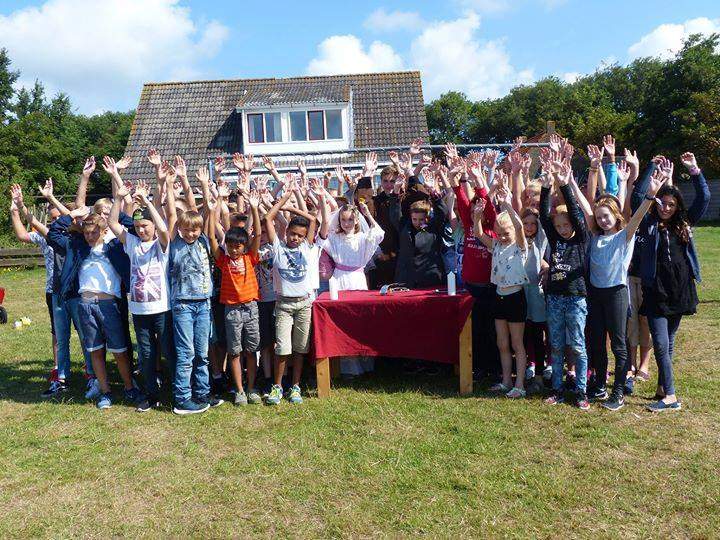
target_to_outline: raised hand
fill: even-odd
[[[484,198],[479,198],[474,206],[472,214],[473,221],[476,223],[482,220],[484,216],[484,213],[486,202]]]
[[[321,183],[319,179],[314,177],[309,179],[309,186],[311,190],[315,193],[318,193],[322,191]]]
[[[603,138],[603,146],[605,153],[608,157],[610,161],[614,161],[615,157],[615,140],[612,135],[607,134]]]
[[[421,146],[424,142],[422,138],[415,138],[411,143],[409,150],[410,155],[415,155],[420,154],[421,150]]]
[[[177,155],[174,159],[174,166],[176,174],[179,178],[187,178],[187,168],[184,160],[181,156]],[[207,172],[207,168],[206,169]]]
[[[257,190],[252,190],[247,198],[251,208],[257,209],[259,207],[261,199],[260,195]]]
[[[24,203],[23,198],[22,187],[16,183],[11,185],[11,198],[14,203],[18,209],[22,207]]]
[[[658,167],[663,174],[671,182],[674,170],[674,165],[668,158],[663,158],[658,165]]]
[[[217,174],[221,174],[225,169],[227,167],[225,158],[221,156],[217,156],[214,161],[214,169],[216,173]]]
[[[692,173],[696,172],[699,168],[695,157],[693,153],[689,152],[686,152],[681,155],[681,161],[684,166]]]
[[[251,172],[254,168],[254,157],[252,154],[248,154],[243,156],[243,158],[244,166],[246,171]]]
[[[559,186],[565,186],[569,184],[572,173],[572,170],[568,164],[564,163],[554,162],[555,174]]]
[[[104,156],[103,161],[103,168],[106,172],[112,176],[117,176],[118,172],[114,159],[108,156]]]
[[[157,149],[151,148],[148,152],[147,157],[148,161],[155,167],[158,168],[162,165],[162,159],[160,154]]]
[[[529,154],[524,154],[522,157],[522,161],[521,174],[526,178],[528,178],[531,165],[532,165],[532,158],[530,154],[528,153]]]
[[[591,168],[596,168],[600,167],[605,150],[605,148],[600,149],[597,145],[589,145],[587,148],[588,157],[590,158]]]
[[[563,159],[569,162],[572,158],[575,150],[572,144],[569,143],[567,139],[563,139],[563,144],[560,152]]]
[[[554,133],[550,135],[549,146],[550,149],[555,152],[560,152],[563,142],[562,138],[557,134]]]
[[[271,172],[275,170],[275,166],[273,161],[271,157],[267,156],[262,156],[262,160],[264,168],[270,172]]]
[[[658,191],[664,184],[670,180],[671,176],[667,176],[663,171],[659,169],[655,169],[652,174],[650,180],[647,191],[647,195],[655,196]]]
[[[119,170],[123,170],[127,168],[131,163],[132,162],[132,158],[125,156],[123,156],[120,160],[116,162],[116,168]]]
[[[637,173],[639,170],[639,159],[636,151],[632,152],[625,148],[624,151],[625,156],[624,160],[631,169]]]
[[[499,152],[495,150],[489,150],[485,152],[483,160],[483,165],[489,170],[494,170],[497,165],[497,159],[499,156]]]
[[[174,182],[177,175],[176,169],[166,160],[162,165],[161,169],[164,176],[167,182]]]
[[[358,205],[358,208],[360,212],[364,217],[368,218],[370,213],[368,207],[366,203],[361,201]]]
[[[508,161],[509,161],[512,173],[516,173],[522,170],[522,156],[519,151],[515,150],[508,155]]]
[[[404,173],[400,173],[397,178],[393,190],[394,194],[399,195],[405,191],[405,187],[407,178]]]
[[[245,170],[245,166],[244,159],[243,155],[237,152],[232,155],[232,162],[238,172],[241,171]]]
[[[86,206],[81,206],[76,208],[69,213],[70,217],[74,219],[77,218],[84,218],[90,214],[93,208]]]
[[[459,156],[456,145],[450,142],[445,145],[444,149],[444,153],[447,161],[448,160],[449,161],[455,158],[459,157]]]
[[[617,168],[618,178],[620,182],[627,182],[631,174],[631,170],[630,166],[626,161],[622,161]]]
[[[95,157],[93,156],[89,156],[91,157],[87,158],[83,168],[83,172],[82,174],[87,177],[88,177],[92,174],[91,173],[95,171],[96,166]]]
[[[149,191],[149,187],[145,181],[140,180],[136,182],[135,187],[134,195],[141,203],[146,204],[148,201]],[[123,190],[126,191],[125,195],[121,195],[118,191],[118,197],[123,197],[127,194],[127,190]]]
[[[305,163],[303,159],[302,158],[298,160],[297,165],[299,173],[303,176],[307,174],[307,168]]]
[[[387,154],[392,164],[399,170],[400,170],[400,161],[398,153],[395,151],[391,151]]]
[[[359,182],[362,178],[363,177],[362,173],[360,173],[356,175],[351,177],[350,175],[346,176],[346,182],[351,190],[355,190]]]
[[[208,185],[209,181],[209,172],[206,166],[203,166],[197,171],[196,176],[197,180],[199,181],[201,185]]]
[[[369,152],[365,157],[365,161],[363,169],[363,177],[373,177],[377,168],[378,163],[377,154],[374,152]]]
[[[224,179],[220,178],[217,182],[217,189],[218,197],[226,199],[230,196],[230,189],[227,183]]]
[[[451,179],[458,175],[466,172],[466,162],[462,157],[456,156],[450,159],[448,164],[449,168],[448,174]]]
[[[261,176],[256,178],[255,183],[257,191],[261,194],[267,191],[268,180],[268,176]]]
[[[400,165],[403,170],[410,171],[412,168],[412,158],[411,154],[407,153],[403,153],[400,157]]]
[[[46,199],[52,196],[54,187],[52,178],[48,178],[45,183],[44,186],[40,186],[38,189],[41,195]]]

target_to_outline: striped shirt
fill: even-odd
[[[216,260],[216,266],[221,270],[220,303],[230,305],[250,302],[258,299],[259,295],[258,284],[254,267],[259,263],[259,256],[256,254],[248,253],[244,254],[237,260],[230,259],[223,251]]]

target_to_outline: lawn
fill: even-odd
[[[81,380],[74,379],[71,397],[63,402],[44,402],[38,397],[51,364],[42,270],[0,272],[0,285],[9,290],[5,303],[12,320],[28,315],[34,323],[21,330],[0,326],[0,537],[54,536],[238,537],[279,535],[283,537],[439,537],[717,537],[720,514],[720,439],[717,389],[720,384],[720,227],[698,228],[696,237],[704,272],[699,313],[683,322],[676,359],[677,385],[685,408],[681,413],[655,416],[642,410],[655,385],[646,382],[623,410],[613,414],[596,407],[586,414],[568,406],[549,408],[536,399],[517,401],[494,398],[478,390],[473,397],[459,398],[452,376],[406,380],[398,375],[368,377],[349,385],[338,385],[329,400],[307,399],[303,406],[233,408],[229,404],[196,417],[175,417],[166,410],[140,415],[121,403],[102,413],[82,399]],[[74,367],[79,369],[79,347],[73,341]]]

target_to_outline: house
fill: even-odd
[[[196,170],[220,155],[228,157],[235,152],[272,156],[279,170],[294,170],[299,157],[304,157],[309,170],[321,171],[339,162],[350,168],[360,168],[369,148],[407,147],[415,137],[427,138],[428,132],[419,71],[310,77],[155,83],[144,84],[125,153],[134,160],[123,176],[130,180],[149,179],[154,174],[145,156],[149,148],[157,148],[165,159],[177,154],[184,157],[191,179]],[[380,165],[388,163],[387,152],[379,151]],[[264,171],[260,161],[256,159],[256,174]]]

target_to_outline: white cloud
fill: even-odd
[[[665,59],[669,59],[681,49],[684,40],[692,34],[708,35],[713,33],[720,32],[720,19],[712,19],[701,17],[686,21],[680,24],[662,24],[644,36],[640,40],[629,47],[628,54],[631,60],[641,57],[656,56]]]
[[[419,29],[423,26],[424,22],[421,16],[416,12],[407,12],[396,10],[388,13],[384,8],[379,8],[369,15],[363,24],[367,29],[377,32],[394,32],[402,30],[406,30],[410,31]]]
[[[311,61],[306,70],[309,75],[321,75],[376,72],[383,71],[396,71],[404,68],[401,56],[396,53],[392,47],[380,41],[374,41],[366,52],[360,39],[352,35],[337,35],[326,38],[318,45],[318,56]]]
[[[101,110],[129,109],[136,106],[142,82],[195,78],[204,75],[203,62],[215,56],[229,35],[228,28],[216,21],[210,21],[201,28],[192,20],[190,9],[181,5],[178,0],[48,0],[40,6],[21,9],[0,18],[0,32],[3,46],[7,48],[14,68],[22,70],[24,81],[41,80],[49,90],[59,88],[69,94],[73,103],[81,112],[92,113]]]
[[[476,34],[480,26],[480,17],[476,14],[470,11],[464,17],[450,21],[441,21],[428,26],[425,31],[411,43],[412,65],[422,71],[424,94],[427,99],[432,99],[449,90],[459,90],[464,92],[472,99],[496,98],[503,95],[514,86],[533,81],[533,73],[531,69],[517,70],[511,65],[509,56],[502,40],[480,41]]]
[[[497,98],[507,93],[513,86],[530,82],[535,78],[531,69],[516,70],[512,65],[502,40],[481,41],[476,34],[480,26],[480,18],[475,12],[469,12],[462,17],[455,20],[428,23],[420,34],[411,41],[409,54],[404,58],[389,45],[375,40],[365,52],[362,42],[354,35],[332,36],[319,43],[317,56],[307,65],[306,73],[313,75],[320,75],[388,71],[408,68],[421,70],[424,96],[429,101],[450,90],[462,91],[472,99]]]
[[[459,4],[463,7],[478,13],[487,14],[491,14],[500,13],[509,10],[511,6],[510,0],[459,0]]]
[[[577,82],[582,76],[583,75],[578,72],[568,72],[561,75],[560,78],[563,82],[570,84]]]

